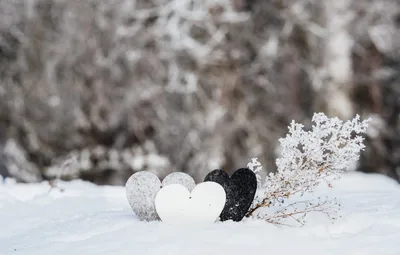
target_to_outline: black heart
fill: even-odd
[[[237,170],[233,173],[231,177],[224,171],[219,169],[211,171],[205,178],[204,181],[212,181],[220,184],[224,189],[226,193],[226,203],[224,208],[220,216],[220,221],[232,220],[237,222],[242,220],[248,211],[253,201],[256,192],[257,186],[257,181],[256,176],[254,172],[247,168],[242,168]]]

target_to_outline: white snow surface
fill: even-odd
[[[232,222],[218,222],[213,224],[198,226],[171,225],[161,222],[142,222],[137,219],[127,201],[124,187],[100,186],[81,181],[60,182],[58,186],[64,188],[64,193],[55,189],[49,192],[49,186],[46,182],[39,184],[16,184],[11,182],[0,185],[0,254],[44,254],[94,254],[98,255],[109,254],[149,255],[168,254],[174,255],[243,254],[250,255],[259,254],[296,255],[327,254],[354,255],[363,254],[400,255],[400,185],[386,177],[375,174],[347,173],[341,180],[334,182],[334,188],[319,188],[316,195],[338,196],[342,204],[341,217],[333,224],[326,218],[318,214],[310,214],[305,227],[289,227],[272,225],[259,220],[246,220],[238,223]]]

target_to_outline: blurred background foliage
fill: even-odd
[[[23,182],[33,182],[57,177],[65,179],[79,178],[101,184],[123,185],[132,173],[142,170],[152,171],[162,178],[171,171],[185,171],[199,181],[211,170],[219,168],[231,171],[246,165],[252,157],[258,157],[266,172],[275,170],[275,159],[279,154],[278,139],[285,135],[291,120],[308,124],[314,112],[321,112],[344,119],[351,119],[356,114],[373,119],[366,140],[367,147],[356,169],[367,172],[380,172],[400,181],[400,1],[395,0],[143,0],[0,0],[0,174],[12,176]]]

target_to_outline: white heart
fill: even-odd
[[[158,214],[163,222],[175,224],[197,224],[212,223],[216,221],[224,208],[226,200],[226,194],[223,188],[220,184],[213,182],[203,182],[196,186],[191,193],[187,188],[179,184],[172,184],[162,188],[158,193],[155,200],[155,206]]]
[[[156,175],[150,172],[146,171],[140,171],[133,174],[128,180],[125,186],[126,194],[129,203],[132,209],[137,216],[141,220],[148,221],[159,220],[154,204],[155,198],[160,188],[175,183],[182,184],[190,190],[194,189],[195,183],[192,177],[185,173],[180,172],[176,172],[172,173],[165,177],[162,183]]]

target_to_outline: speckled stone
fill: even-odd
[[[159,220],[158,214],[157,214],[154,202],[157,194],[161,187],[161,182],[158,177],[154,174],[150,172],[145,171],[141,171],[133,174],[128,180],[125,186],[126,194],[129,203],[132,209],[139,219],[143,221],[150,221]]]
[[[159,219],[155,206],[155,199],[157,194],[161,188],[171,184],[180,184],[187,188],[190,192],[195,187],[195,183],[192,177],[187,174],[180,172],[175,172],[170,174],[165,177],[162,183],[158,177],[154,174],[150,172],[146,171],[141,171],[133,174],[128,180],[125,186],[125,188],[127,199],[132,209],[137,216],[141,221],[154,221]]]
[[[247,168],[241,168],[234,172],[231,177],[224,171],[218,169],[211,172],[205,177],[204,181],[211,181],[219,183],[224,189],[226,193],[226,203],[224,208],[220,216],[220,221],[232,220],[237,222],[242,220],[248,211],[253,201],[256,192],[257,186],[257,181],[256,176],[253,171]]]
[[[181,172],[173,172],[166,176],[162,182],[162,186],[164,187],[171,184],[180,184],[187,188],[190,192],[191,191],[195,188],[196,185],[194,179],[189,175],[185,173]]]

